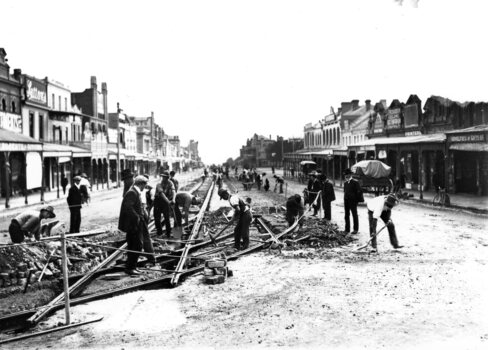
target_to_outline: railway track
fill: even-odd
[[[118,250],[108,258],[116,262],[91,274],[88,279],[85,275],[70,276],[70,287],[86,278],[80,285],[79,289],[73,290],[70,301],[71,305],[76,305],[115,296],[137,290],[164,288],[172,288],[176,286],[187,277],[203,271],[205,259],[216,254],[224,253],[228,260],[233,260],[250,253],[279,242],[280,238],[293,230],[294,226],[278,231],[269,225],[269,221],[264,217],[255,217],[255,226],[251,231],[251,243],[248,249],[237,251],[231,248],[233,244],[233,225],[228,225],[226,221],[207,223],[205,215],[213,195],[216,195],[217,189],[211,181],[207,180],[192,189],[193,193],[205,194],[205,200],[194,220],[193,226],[187,240],[180,239],[173,242],[169,241],[165,244],[172,249],[155,256],[159,266],[156,270],[148,269],[157,275],[144,281],[135,281],[127,277],[128,285],[120,282],[120,280],[110,281],[103,280],[104,276],[119,272],[124,268],[117,259],[123,252]],[[25,331],[32,327],[45,317],[64,307],[63,297],[57,297],[54,302],[42,307],[15,313],[0,317],[0,331],[9,333]],[[210,224],[219,229],[227,226],[219,237],[214,240],[210,240],[204,229]],[[235,193],[236,189],[232,183],[226,182],[227,186]],[[93,284],[98,284],[98,288],[90,289]],[[154,223],[150,227],[154,232]],[[124,244],[120,247],[124,250]]]

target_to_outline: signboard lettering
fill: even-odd
[[[387,124],[387,128],[390,129],[400,129],[401,127],[400,109],[399,108],[395,108],[395,109],[388,110]]]
[[[450,142],[484,142],[485,140],[485,134],[472,134],[470,135],[454,135],[450,136]]]
[[[417,131],[413,131],[405,132],[405,136],[417,136],[421,135],[421,133],[418,129]]]
[[[6,129],[12,131],[20,133],[22,132],[22,117],[19,115],[9,113],[5,112],[0,112],[0,128]]]
[[[27,84],[26,89],[27,99],[30,100],[44,104],[48,103],[47,102],[47,90],[46,86],[36,81],[29,79],[27,79],[26,86]]]

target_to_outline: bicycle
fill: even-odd
[[[448,194],[446,192],[445,188],[439,188],[437,193],[434,197],[433,202],[434,207],[435,205],[446,206],[450,206],[450,198]]]

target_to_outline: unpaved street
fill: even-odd
[[[191,348],[280,347],[349,349],[354,348],[378,349],[444,348],[455,349],[483,349],[488,347],[488,282],[487,265],[488,247],[486,217],[456,211],[435,209],[404,204],[394,209],[392,217],[396,225],[400,242],[406,247],[398,252],[391,249],[386,231],[379,236],[379,254],[357,253],[352,246],[330,249],[285,249],[282,253],[262,251],[229,263],[235,275],[220,285],[211,286],[201,283],[202,275],[193,276],[174,289],[137,292],[72,308],[72,322],[104,317],[101,322],[8,345],[12,348],[52,348],[57,349],[80,348]],[[360,232],[357,245],[364,243],[368,238],[366,209],[363,205],[360,209]],[[337,200],[333,206],[333,219],[343,228],[342,192],[336,190]],[[64,311],[59,311],[45,323],[53,325],[64,320]],[[253,190],[253,202],[265,201],[266,196]],[[120,199],[114,198],[106,202],[107,207],[116,206]],[[289,186],[289,192],[301,192],[302,185]],[[214,199],[212,206],[218,205],[218,200]]]

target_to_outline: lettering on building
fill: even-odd
[[[401,112],[399,108],[395,108],[395,109],[388,110],[387,124],[387,128],[390,129],[399,129],[401,128],[402,120],[401,122],[400,112]]]
[[[6,129],[12,131],[20,133],[22,132],[22,117],[19,115],[9,113],[5,112],[0,112],[0,128]]]
[[[28,78],[26,83],[27,87],[26,91],[27,97],[28,98],[26,99],[44,104],[48,103],[47,102],[47,91],[46,87],[39,83],[29,79]]]
[[[485,134],[473,134],[469,135],[453,135],[449,137],[449,141],[452,142],[484,142],[485,140]]]

